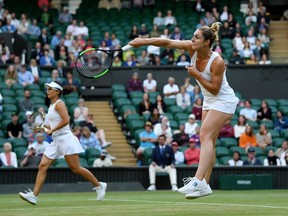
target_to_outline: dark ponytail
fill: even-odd
[[[63,89],[61,92],[60,90],[59,97],[63,94],[64,95],[71,94],[69,93],[73,92],[73,88],[72,85],[69,85],[63,86],[61,82],[57,81],[53,81],[62,87]]]

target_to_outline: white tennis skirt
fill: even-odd
[[[236,110],[239,99],[236,98],[234,101],[224,101],[226,102],[218,101],[209,102],[211,101],[205,101],[205,99],[204,98],[203,105],[203,110],[216,110],[225,113],[230,114],[234,114]]]
[[[72,132],[69,132],[69,133],[61,135],[53,136],[53,141],[46,149],[44,153],[49,159],[56,159],[60,157],[61,156],[77,154],[84,152],[84,150],[79,141],[77,137],[72,134]]]

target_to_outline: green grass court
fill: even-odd
[[[252,191],[214,191],[214,195],[193,200],[186,200],[182,194],[175,192],[166,191],[148,192],[108,192],[106,198],[101,202],[96,202],[96,193],[61,193],[57,194],[53,193],[42,193],[39,198],[37,205],[33,206],[21,200],[17,194],[0,195],[0,215],[3,216],[37,216],[55,215],[84,216],[96,215],[113,216],[160,216],[217,215],[251,215],[267,215],[271,216],[278,215],[288,215],[288,195],[287,190],[256,190]]]

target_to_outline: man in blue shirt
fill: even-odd
[[[246,159],[243,163],[243,165],[261,165],[259,166],[263,165],[261,161],[255,157],[255,149],[252,147],[251,146],[248,150],[248,156],[247,161]]]
[[[21,67],[21,71],[18,74],[18,79],[19,83],[23,85],[24,87],[30,84],[33,84],[34,82],[34,78],[31,72],[27,70],[26,69],[26,65],[22,65]]]

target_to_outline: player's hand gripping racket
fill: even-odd
[[[30,115],[26,117],[27,124],[30,129],[33,130],[44,130],[42,131],[46,132],[49,130],[44,126],[45,118],[45,113],[37,111],[38,112],[34,112]]]
[[[119,54],[133,47],[130,45],[126,45],[120,49],[114,50],[105,50],[93,48],[88,49],[81,52],[78,56],[76,60],[76,66],[75,66],[78,73],[84,77],[89,78],[96,79],[104,75],[108,72],[110,67],[111,67],[114,60]]]

